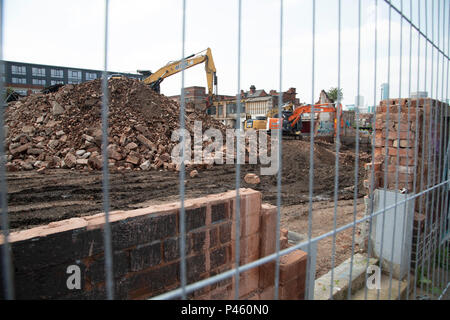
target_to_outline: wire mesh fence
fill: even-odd
[[[280,264],[282,257],[299,249],[308,252],[303,299],[442,299],[448,296],[450,221],[449,201],[450,173],[449,111],[448,96],[450,5],[444,0],[358,1],[358,35],[355,40],[357,49],[354,67],[357,71],[356,90],[359,98],[362,83],[373,82],[373,96],[374,114],[371,121],[371,161],[363,173],[360,161],[360,115],[359,104],[355,109],[353,210],[351,222],[338,225],[340,170],[339,156],[342,145],[342,112],[336,112],[335,157],[334,168],[330,168],[330,174],[334,174],[333,210],[333,229],[321,234],[313,234],[315,173],[316,115],[316,30],[318,13],[315,0],[311,0],[312,7],[311,46],[311,83],[309,149],[308,211],[306,238],[284,249],[280,244],[282,208],[282,188],[283,162],[279,160],[279,167],[276,176],[276,219],[275,252],[248,263],[242,263],[240,241],[235,241],[233,268],[190,284],[186,254],[187,238],[185,200],[185,120],[186,108],[184,68],[181,72],[181,87],[179,117],[182,146],[179,176],[179,225],[180,286],[151,299],[188,299],[193,292],[228,279],[234,280],[234,299],[241,298],[240,274],[275,261],[273,295],[274,299],[280,299]],[[109,94],[108,85],[108,40],[109,18],[109,1],[105,0],[104,21],[104,67],[102,83],[102,185],[104,220],[104,270],[107,298],[114,299],[113,243],[110,222],[108,131]],[[5,146],[2,142],[0,149],[0,183],[2,210],[2,277],[5,299],[15,299],[14,270],[9,239],[8,196]],[[372,74],[362,73],[361,55],[368,54],[361,49],[361,10],[363,2],[369,2],[374,6]],[[241,114],[244,107],[241,102],[242,20],[242,0],[237,0],[237,10],[236,94],[237,114]],[[282,119],[284,56],[284,31],[285,3],[279,0],[279,75],[278,119]],[[341,89],[342,63],[342,14],[345,10],[343,1],[339,0],[337,13],[337,52],[330,52],[330,63],[337,64],[337,90]],[[317,245],[324,240],[331,240],[330,269],[324,277],[316,280]],[[241,163],[235,161],[235,239],[241,239]],[[351,236],[350,259],[338,269],[338,238],[348,230]],[[182,0],[181,25],[181,63],[186,62],[186,7],[190,1]],[[358,203],[361,174],[365,174],[364,190],[366,194],[364,215],[359,215]],[[380,10],[388,10],[388,25],[387,34],[379,32],[378,14]],[[277,145],[278,159],[283,157],[283,131],[279,128],[272,136]],[[377,93],[380,74],[387,75],[388,92],[383,98]],[[387,70],[380,71],[380,43],[387,43],[387,52],[382,53]],[[0,113],[0,141],[5,141],[3,107]],[[364,256],[357,256],[357,237],[362,239]],[[392,55],[393,38],[398,39],[399,55]],[[399,35],[393,35],[392,22],[395,18],[399,25]],[[240,159],[241,139],[236,139],[236,159]],[[3,30],[5,11],[1,1],[1,25]],[[0,60],[3,52],[3,31],[0,35]],[[342,104],[339,93],[333,107],[338,108]],[[242,133],[242,123],[236,120],[236,129]],[[394,97],[390,92],[397,88],[400,96]],[[394,58],[398,63],[398,69],[393,70]],[[427,96],[419,95],[426,90]],[[3,80],[0,87],[3,93]]]

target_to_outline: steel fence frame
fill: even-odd
[[[424,232],[420,231],[422,225],[419,219],[414,268],[414,278],[413,299],[418,297],[417,289],[419,278],[424,278],[425,266],[427,278],[431,276],[431,283],[420,281],[420,297],[432,296],[435,283],[444,289],[440,291],[438,299],[442,299],[449,288],[449,261],[441,261],[441,256],[435,257],[436,252],[449,252],[449,239],[442,239],[442,234],[448,232],[449,177],[445,175],[449,155],[444,153],[440,146],[438,159],[436,150],[431,150],[432,129],[431,104],[429,99],[430,118],[423,117],[423,128],[429,127],[429,132],[423,134],[421,142],[416,131],[414,141],[414,171],[413,190],[417,187],[418,150],[422,142],[422,150],[428,144],[427,164],[433,163],[432,171],[427,169],[426,186],[424,186],[424,173],[425,152],[422,152],[420,175],[420,191],[406,196],[403,200],[398,201],[396,192],[394,205],[387,205],[385,195],[383,208],[374,212],[374,201],[372,196],[369,203],[370,213],[358,219],[357,211],[359,165],[359,111],[356,107],[355,168],[354,174],[355,184],[353,199],[353,221],[337,228],[337,213],[339,186],[340,125],[337,126],[334,190],[333,229],[318,236],[312,237],[314,179],[314,106],[311,113],[308,225],[307,240],[281,250],[280,245],[281,192],[282,160],[277,175],[277,199],[276,247],[275,253],[241,266],[239,240],[235,243],[235,267],[212,277],[187,285],[186,268],[186,240],[184,143],[182,143],[182,158],[179,175],[180,213],[180,288],[171,291],[152,298],[159,299],[187,298],[189,293],[228,278],[235,278],[235,299],[239,298],[239,277],[241,273],[269,262],[276,261],[274,295],[278,300],[280,257],[298,249],[306,250],[309,254],[321,239],[332,237],[332,262],[330,288],[330,299],[333,299],[336,235],[348,229],[352,230],[352,252],[349,279],[351,284],[355,247],[356,226],[368,224],[368,239],[372,236],[373,218],[381,215],[384,222],[387,210],[394,209],[394,233],[399,205],[405,205],[403,215],[407,215],[406,204],[411,201],[419,200],[419,214],[425,210]],[[388,58],[387,71],[388,84],[391,85],[391,22],[393,13],[400,17],[400,56],[399,89],[401,94],[403,58],[403,23],[409,26],[408,96],[411,96],[412,82],[413,35],[417,35],[417,92],[428,89],[428,72],[430,72],[430,99],[448,101],[449,58],[450,46],[450,6],[445,0],[441,0],[431,1],[431,36],[428,29],[428,1],[417,0],[418,26],[413,21],[413,0],[409,1],[410,12],[408,17],[404,12],[404,0],[400,0],[400,9],[388,0],[369,0],[375,5],[374,52],[374,105],[377,106],[378,9],[381,3],[389,8]],[[102,86],[102,148],[103,170],[102,175],[103,209],[105,213],[104,241],[105,247],[105,271],[107,299],[114,299],[112,248],[110,221],[108,153],[107,147],[108,135],[108,81],[107,77],[108,53],[109,0],[105,0],[104,29],[104,64]],[[10,233],[8,212],[4,117],[4,108],[0,108],[0,192],[2,233],[4,242],[2,246],[3,270],[2,278],[6,299],[14,299],[14,283],[9,238]],[[240,99],[241,79],[242,0],[237,0],[238,7],[237,64],[237,112],[241,115],[242,108]],[[284,2],[280,0],[279,47],[279,86],[278,117],[282,119],[283,40]],[[316,1],[312,0],[312,45],[311,104],[314,105],[315,88],[316,18]],[[241,185],[240,164],[236,162],[235,188],[236,239],[240,239],[240,198],[239,189]],[[357,94],[360,95],[361,77],[361,0],[358,0],[358,11]],[[337,53],[338,75],[338,93],[341,86],[341,33],[342,3],[338,0],[338,44]],[[440,114],[439,127],[440,140],[444,146],[449,145],[448,110],[446,106],[445,115]],[[184,142],[185,123],[184,69],[181,73],[180,126]],[[181,60],[185,62],[186,20],[186,0],[181,0],[182,4]],[[3,60],[4,2],[0,0],[0,60]],[[373,194],[375,186],[374,162],[375,132],[372,137],[372,155],[369,193]],[[421,39],[425,45],[423,85],[420,85],[421,55]],[[308,253],[306,278],[310,280],[316,270]],[[395,191],[399,188],[399,143],[396,154]],[[278,157],[282,159],[282,132],[278,129]],[[408,149],[410,140],[411,99],[408,103]],[[409,292],[412,262],[410,255],[407,274],[407,292]],[[383,269],[382,259],[384,228],[382,229],[379,267]],[[372,242],[368,240],[366,268],[368,268]],[[310,282],[305,289],[305,299],[312,298]],[[425,31],[421,23],[422,3],[425,8]],[[434,15],[437,2],[437,39],[435,38]],[[385,165],[388,161],[388,133],[385,142]],[[392,263],[389,270],[389,290],[392,286],[393,270]],[[388,106],[386,114],[386,128],[387,132],[391,115]],[[236,140],[237,159],[240,159],[240,139]],[[383,192],[387,192],[387,170],[385,170]],[[446,262],[443,273],[435,268]],[[391,245],[391,262],[393,259],[395,239]],[[418,109],[416,105],[416,129],[419,124]],[[352,293],[350,284],[346,299],[351,299]],[[431,67],[428,71],[428,56],[431,51]],[[438,123],[437,112],[434,112],[434,124]],[[400,128],[397,128],[397,139],[400,140]],[[0,78],[0,91],[3,92],[3,83]],[[404,238],[406,226],[404,222],[402,232]],[[434,221],[435,207],[439,214]],[[400,121],[400,107],[396,118]],[[365,299],[369,295],[365,286]],[[240,120],[235,125],[240,130]],[[338,112],[338,124],[342,121]],[[342,100],[339,93],[337,104]],[[428,215],[429,201],[432,205]],[[376,112],[372,121],[375,125]],[[439,180],[435,180],[437,172]]]

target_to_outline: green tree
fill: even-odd
[[[339,96],[340,100],[344,99],[343,98],[343,95],[342,88],[332,87],[327,93],[328,97],[334,101],[337,101]]]
[[[8,102],[11,98],[11,97],[14,93],[14,90],[10,88],[6,88],[6,90],[4,92],[4,100]]]

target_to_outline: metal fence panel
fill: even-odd
[[[393,35],[393,19],[400,19],[398,89],[400,95],[405,91],[409,98],[406,105],[387,103],[384,128],[376,127],[377,112],[375,107],[372,126],[384,132],[384,147],[379,149],[383,156],[383,187],[377,189],[375,178],[376,138],[375,130],[370,138],[372,146],[369,186],[368,213],[361,218],[357,216],[358,191],[360,172],[360,118],[359,105],[355,110],[356,123],[352,222],[337,227],[339,191],[339,155],[341,148],[341,114],[337,112],[337,133],[335,139],[335,166],[329,170],[334,172],[333,215],[333,229],[313,237],[315,152],[315,102],[317,73],[316,66],[316,31],[318,14],[315,0],[311,0],[312,7],[311,46],[311,119],[309,148],[308,239],[284,249],[280,248],[280,238],[282,199],[282,161],[283,149],[281,128],[277,132],[278,155],[280,164],[276,179],[277,197],[276,249],[274,253],[241,266],[239,240],[236,241],[234,268],[188,285],[186,258],[185,161],[184,142],[179,176],[180,218],[179,224],[180,287],[152,299],[187,299],[189,293],[232,277],[235,282],[234,299],[240,298],[239,274],[275,260],[274,297],[279,298],[281,257],[298,249],[308,252],[305,299],[314,299],[314,284],[318,242],[328,238],[332,239],[329,298],[334,299],[337,236],[347,230],[351,230],[351,252],[346,299],[353,299],[352,282],[355,278],[354,271],[357,229],[367,226],[367,255],[365,267],[368,271],[372,252],[379,257],[378,267],[388,278],[388,300],[396,293],[400,296],[402,275],[406,276],[406,299],[443,299],[448,292],[449,283],[449,188],[450,184],[449,167],[450,155],[448,101],[450,6],[446,0],[426,1],[369,1],[375,6],[373,55],[373,75],[362,74],[361,61],[361,9],[364,1],[358,0],[358,31],[355,69],[357,70],[357,97],[361,95],[361,85],[371,77],[373,81],[373,104],[381,106],[377,91],[377,82],[380,78],[379,39],[387,40],[387,83],[392,89],[397,85],[391,81],[394,72]],[[109,115],[108,66],[108,44],[109,16],[109,0],[105,0],[104,27],[104,64],[102,84],[102,178],[103,210],[105,214],[104,238],[106,290],[108,299],[114,299],[113,258],[110,220],[110,178],[108,162],[108,119]],[[0,108],[0,189],[2,237],[2,278],[6,299],[14,299],[14,284],[9,237],[8,197],[4,123],[4,108]],[[285,9],[284,0],[279,0],[279,75],[278,118],[282,119],[284,60],[284,23]],[[242,19],[242,0],[237,0],[237,108],[237,114],[241,115],[243,107],[241,103]],[[337,90],[341,89],[342,63],[342,1],[338,0],[337,15],[338,52],[331,53],[337,57]],[[241,166],[236,160],[235,184],[236,192],[235,205],[236,219],[235,238],[240,240],[240,205]],[[182,0],[181,23],[181,61],[185,62],[187,0]],[[179,118],[181,133],[185,128],[185,78],[183,69],[181,73],[180,111]],[[420,111],[418,99],[413,107],[412,92],[415,88],[417,92],[429,90],[429,97]],[[388,9],[388,34],[380,34],[378,11]],[[406,131],[406,165],[401,165],[401,134]],[[398,194],[400,183],[412,184],[412,192]],[[401,131],[402,107],[407,109],[407,129]],[[390,125],[397,122],[396,139],[390,139]],[[394,261],[399,263],[398,286],[394,287],[395,268]],[[4,26],[4,2],[0,1],[1,30]],[[3,31],[0,35],[0,60],[3,60]],[[241,139],[237,139],[236,147],[237,159],[240,159]],[[370,298],[367,284],[364,288],[364,299]],[[408,87],[402,89],[403,80],[407,77]],[[414,222],[414,214],[425,217]],[[336,107],[342,103],[338,92]],[[377,290],[376,299],[381,299],[381,290]],[[369,273],[365,272],[364,279],[368,284]],[[237,120],[236,129],[241,130],[241,123]],[[410,180],[409,170],[413,171],[413,181]],[[390,172],[387,165],[394,166],[395,170]],[[0,80],[0,91],[3,92],[3,81]],[[388,93],[387,100],[394,99],[392,94]],[[390,140],[398,142],[390,148]],[[390,183],[393,176],[394,182],[393,192]],[[406,181],[401,181],[406,171]],[[408,150],[415,150],[412,156]]]

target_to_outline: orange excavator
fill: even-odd
[[[302,137],[301,133],[302,125],[302,115],[306,113],[312,113],[312,105],[305,105],[295,109],[294,111],[282,110],[282,117],[283,120],[282,125],[282,130],[283,136],[292,136],[296,139],[301,139]],[[334,113],[339,112],[341,120],[341,127],[342,125],[342,105],[340,104],[336,107],[333,106],[333,104],[317,104],[313,106],[314,108],[314,113],[316,114],[324,112]],[[267,119],[266,128],[269,133],[273,130],[280,128],[280,122],[277,114],[272,117]],[[334,123],[334,134],[336,137],[337,129],[337,121],[335,116]]]

